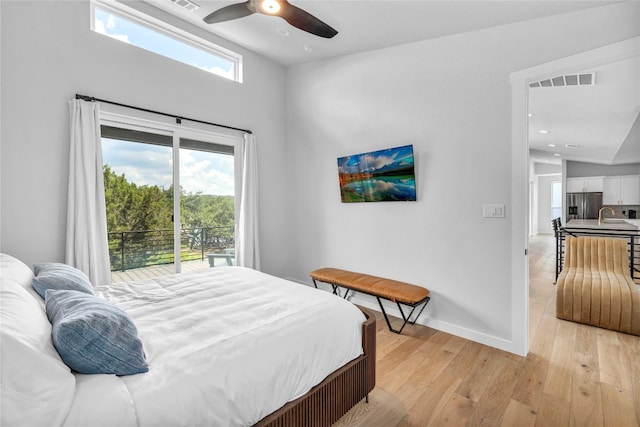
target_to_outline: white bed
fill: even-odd
[[[148,372],[121,376],[103,374],[87,375],[74,373],[62,362],[48,337],[42,317],[47,320],[42,299],[30,288],[31,270],[12,257],[3,254],[0,263],[0,275],[2,279],[2,425],[95,426],[252,426],[287,403],[302,396],[337,369],[363,355],[362,329],[365,316],[357,307],[331,294],[249,269],[238,267],[219,268],[137,282],[123,283],[95,288],[96,296],[110,301],[127,313],[136,325],[149,368]],[[25,318],[32,327],[20,330]],[[18,344],[6,345],[16,338]]]

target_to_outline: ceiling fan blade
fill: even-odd
[[[241,18],[255,13],[255,9],[250,0],[246,1],[247,2],[229,5],[219,9],[210,14],[203,19],[207,24],[212,24]]]
[[[293,26],[302,30],[324,38],[332,38],[339,32],[309,13],[285,1],[281,2],[282,10],[278,15],[281,17]]]

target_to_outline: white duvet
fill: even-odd
[[[116,284],[96,289],[98,295],[112,301],[128,312],[135,322],[144,345],[149,367],[149,373],[119,377],[111,375],[77,375],[75,399],[64,426],[250,426],[288,402],[304,394],[333,371],[362,354],[361,329],[364,316],[354,305],[329,293],[241,267],[211,269],[139,282]]]

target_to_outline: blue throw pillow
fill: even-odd
[[[74,290],[94,295],[93,287],[88,278],[81,270],[62,263],[42,263],[40,264],[34,264],[33,268],[35,276],[32,281],[32,286],[44,300],[46,290],[53,289]]]
[[[53,343],[64,362],[76,372],[84,374],[105,374],[128,375],[147,372],[148,368],[142,343],[138,336],[137,328],[127,313],[110,302],[94,295],[71,290],[47,290],[45,300],[46,313],[52,325]]]

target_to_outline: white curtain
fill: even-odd
[[[236,165],[240,166],[241,174],[235,174],[238,178],[236,190],[240,196],[235,198],[239,202],[238,211],[238,221],[236,237],[236,264],[242,266],[259,270],[260,266],[258,218],[258,181],[257,152],[255,136],[251,134],[245,134],[244,140],[236,144],[234,155],[236,159]]]
[[[89,278],[94,286],[111,282],[108,249],[101,141],[99,104],[75,99],[69,101],[70,123],[70,146],[67,225],[65,262],[83,271]]]

